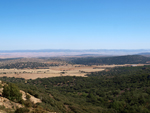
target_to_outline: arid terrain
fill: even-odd
[[[80,65],[73,65],[69,64],[67,65],[61,66],[57,66],[49,67],[49,69],[0,69],[0,77],[6,76],[9,77],[23,78],[28,79],[45,78],[51,77],[68,76],[82,76],[86,77],[85,75],[91,72],[103,71],[104,70],[110,68],[124,66],[142,66],[146,64],[132,64],[116,65],[94,65],[90,66]]]

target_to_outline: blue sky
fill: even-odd
[[[0,0],[0,50],[8,50],[45,49],[150,49],[150,0]]]

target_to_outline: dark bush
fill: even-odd
[[[28,113],[30,110],[26,108],[19,108],[14,112],[17,113]]]

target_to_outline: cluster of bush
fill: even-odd
[[[51,66],[60,66],[57,64],[53,64],[55,63],[49,64],[45,63],[31,62],[20,62],[16,63],[13,63],[4,65],[0,67],[0,69],[13,69],[11,68],[22,69],[27,68],[34,69],[43,68],[47,68]]]

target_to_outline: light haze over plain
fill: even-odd
[[[0,0],[0,50],[22,50],[53,49],[150,49],[150,0]]]

